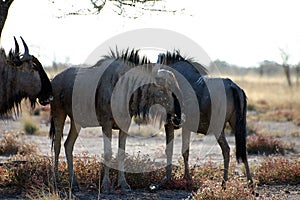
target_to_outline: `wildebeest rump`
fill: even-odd
[[[191,131],[204,134],[214,134],[220,147],[221,147],[224,160],[224,175],[223,186],[228,179],[228,171],[230,154],[230,149],[224,134],[224,127],[228,121],[235,135],[236,145],[236,155],[237,161],[241,161],[245,164],[247,178],[252,184],[252,180],[247,160],[246,145],[246,121],[247,101],[245,92],[236,84],[232,80],[225,78],[212,78],[205,76],[207,72],[203,67],[185,59],[177,51],[173,53],[169,52],[158,55],[158,64],[166,65],[175,70],[174,73],[177,79],[177,72],[185,78],[191,86],[197,98],[197,103],[192,107],[196,108],[199,107],[198,113],[191,114],[197,116],[199,120],[193,128],[192,126],[183,124],[182,127],[182,154],[184,159],[185,169],[185,178],[190,179],[188,164],[189,151],[190,135]],[[182,116],[181,110],[183,109],[177,108],[180,104],[175,104],[176,116]],[[170,131],[166,134],[172,134],[166,137],[174,138],[174,133]],[[179,86],[182,91],[186,89],[181,87],[182,86],[179,81]],[[188,120],[184,123],[189,123]],[[190,98],[186,96],[183,98]]]
[[[55,173],[58,178],[58,162],[65,119],[68,115],[71,120],[71,127],[67,138],[64,145],[68,164],[69,176],[70,183],[76,186],[77,182],[73,170],[73,158],[72,153],[74,144],[76,140],[81,127],[102,126],[104,145],[104,159],[105,163],[104,174],[101,187],[103,192],[109,192],[111,189],[111,183],[109,177],[109,171],[112,154],[111,144],[112,134],[112,129],[119,129],[118,173],[118,186],[125,191],[130,190],[130,186],[127,184],[124,173],[125,142],[132,116],[138,117],[143,123],[148,123],[151,119],[149,112],[152,105],[160,104],[166,109],[166,116],[161,118],[162,123],[164,123],[167,133],[172,127],[175,120],[173,91],[178,85],[173,74],[166,69],[156,67],[155,64],[149,64],[146,58],[140,58],[136,50],[129,51],[128,49],[120,53],[111,52],[111,56],[106,56],[98,62],[95,66],[87,68],[70,68],[59,74],[52,81],[53,93],[54,97],[51,106],[51,112],[52,118],[50,132],[50,138],[52,138],[55,154]]]
[[[7,57],[3,49],[0,50],[0,106],[0,115],[2,116],[7,114],[15,109],[18,113],[20,104],[22,99],[28,98],[30,101],[33,108],[38,97],[40,104],[45,105],[49,103],[52,97],[52,89],[50,81],[47,76],[41,64],[38,59],[33,56],[29,54],[29,50],[24,40],[21,38],[24,46],[25,52],[20,57],[19,46],[15,38],[15,51],[11,50]]]

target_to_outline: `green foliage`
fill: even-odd
[[[25,119],[23,123],[23,129],[26,134],[31,135],[37,135],[39,131],[39,127],[37,126],[35,122],[29,119]]]
[[[274,137],[265,135],[257,134],[251,134],[247,139],[247,150],[249,154],[262,154],[266,155],[275,154],[280,154],[284,155],[285,152],[285,148],[283,142],[277,139],[274,139]]]

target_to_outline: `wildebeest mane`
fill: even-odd
[[[202,65],[194,60],[194,58],[183,57],[180,53],[180,51],[179,50],[175,50],[172,52],[168,51],[165,53],[160,54],[158,60],[158,64],[162,64],[164,65],[171,66],[171,67],[177,63],[181,62],[185,62],[193,66],[195,71],[196,72],[202,75],[207,75],[208,73],[208,71],[205,66]],[[182,64],[181,66],[183,66]]]
[[[131,63],[134,65],[130,65],[133,67],[146,64],[149,64],[150,62],[146,56],[140,57],[139,54],[139,50],[137,49],[131,49],[131,51],[128,47],[126,50],[119,51],[116,47],[116,49],[115,51],[111,49],[110,50],[109,54],[104,56],[104,59],[112,59],[121,60],[127,63]]]

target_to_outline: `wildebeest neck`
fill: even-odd
[[[41,89],[39,94],[38,95],[39,101],[42,105],[46,105],[46,104],[50,103],[50,102],[52,98],[52,87],[50,81],[41,64],[38,59],[33,56],[32,57],[32,61],[34,66],[38,72],[40,77],[41,83]]]

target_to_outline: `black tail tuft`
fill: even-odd
[[[51,149],[53,149],[53,145],[55,138],[55,129],[53,117],[51,115],[50,124],[49,137],[52,141],[52,145]]]
[[[235,133],[236,147],[236,158],[239,163],[240,161],[245,162],[247,159],[246,138],[246,122],[247,102],[247,98],[245,92],[235,84],[234,83],[231,87],[233,91],[234,102],[235,106],[236,114],[236,124],[235,129],[236,129]]]

